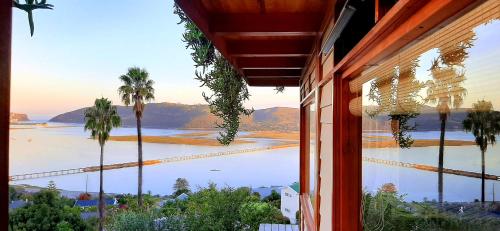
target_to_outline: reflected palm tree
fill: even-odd
[[[367,114],[372,118],[383,113],[387,113],[391,122],[391,129],[394,139],[401,148],[410,148],[414,141],[410,134],[410,132],[416,129],[416,124],[410,126],[409,121],[419,115],[421,107],[425,101],[418,93],[425,87],[425,84],[416,78],[416,70],[419,61],[417,57],[408,64],[395,67],[392,74],[387,78],[379,78],[372,81],[368,96],[369,100],[374,101],[379,106],[374,110],[367,110]]]
[[[494,111],[493,108],[492,103],[488,101],[481,100],[474,104],[472,110],[468,113],[466,118],[463,122],[463,127],[466,132],[472,132],[475,137],[475,142],[479,147],[481,151],[481,164],[482,168],[481,177],[482,184],[481,185],[481,202],[484,203],[485,201],[485,155],[487,148],[489,144],[494,145],[496,142],[496,135],[500,134],[500,112]]]
[[[85,122],[84,131],[91,130],[91,138],[98,140],[100,147],[100,175],[99,206],[99,231],[103,230],[104,205],[103,186],[103,162],[104,146],[106,142],[109,138],[112,128],[119,127],[121,122],[120,116],[118,114],[116,107],[112,105],[111,101],[105,98],[97,99],[96,98],[94,106],[89,108],[84,112]]]
[[[440,56],[433,60],[430,70],[433,79],[427,82],[428,87],[427,94],[427,101],[436,104],[436,108],[441,122],[440,129],[439,155],[438,160],[438,194],[439,202],[443,203],[443,179],[444,157],[444,147],[446,123],[451,110],[450,106],[454,108],[460,108],[468,91],[462,86],[465,79],[464,63],[468,56],[468,49],[473,46],[474,32],[470,31],[464,40],[452,45],[446,43],[446,46],[439,49]]]

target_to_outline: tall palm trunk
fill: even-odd
[[[481,179],[482,183],[481,188],[481,201],[483,205],[485,201],[485,152],[486,151],[482,150],[482,154],[481,159],[482,157],[482,166]]]
[[[139,208],[142,208],[143,203],[142,198],[142,174],[143,164],[142,145],[141,125],[141,119],[139,115],[136,115],[137,123],[138,144],[138,204]]]
[[[103,229],[104,208],[103,187],[103,151],[104,145],[101,145],[100,162],[100,181],[99,200],[99,231],[102,231]]]
[[[446,125],[447,115],[442,113],[440,115],[441,124],[440,133],[439,151],[438,170],[438,199],[439,203],[443,204],[443,179],[444,159],[444,149],[445,135]]]

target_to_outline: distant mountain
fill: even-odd
[[[25,121],[29,121],[29,119],[27,115],[28,114],[14,113],[10,113],[9,119],[10,123],[20,122]]]
[[[214,129],[218,118],[211,114],[208,105],[190,105],[174,103],[151,103],[146,106],[142,121],[142,126],[146,128],[164,128],[177,129],[181,128],[190,129]],[[257,110],[249,117],[246,116],[241,118],[241,130],[268,130],[295,131],[299,129],[299,110],[296,108],[274,107],[272,108]],[[61,114],[50,119],[50,122],[73,123],[84,123],[84,110],[87,108],[82,108],[77,110]],[[136,122],[135,115],[132,110],[133,107],[117,106],[118,112],[122,119],[122,125],[125,127],[136,127]]]
[[[408,124],[412,125],[416,124],[416,131],[436,131],[440,130],[441,122],[438,113],[434,107],[427,106],[423,106],[420,114],[415,118],[410,120]],[[469,108],[460,108],[458,109],[453,109],[450,113],[446,122],[446,130],[463,130],[462,121],[466,118]],[[363,128],[368,128],[380,130],[390,130],[390,117],[386,115],[381,115],[374,118],[370,118],[367,115],[363,117]],[[364,108],[364,113],[366,113],[366,109],[371,110],[369,106]]]

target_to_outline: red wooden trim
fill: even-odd
[[[299,79],[301,71],[300,69],[244,69],[244,74],[248,76],[277,76],[275,77],[284,76],[295,76]]]
[[[4,0],[0,2],[0,184],[1,182],[0,189],[0,227],[3,227],[2,230],[7,230],[8,224],[8,211],[9,201],[8,197],[9,173],[9,127],[10,105],[10,88],[11,66],[11,44],[12,22],[12,0]]]
[[[321,15],[316,13],[283,13],[261,14],[234,13],[232,14],[212,14],[210,18],[210,31],[219,36],[239,36],[243,37],[262,36],[314,36],[318,34],[321,22]]]
[[[334,79],[334,116],[333,120],[334,148],[334,172],[333,170],[334,177],[333,181],[334,186],[333,203],[333,224],[334,230],[350,230],[355,231],[357,230],[362,231],[361,218],[361,194],[362,188],[361,173],[361,117],[350,114],[349,103],[362,93],[355,94],[350,92],[349,83],[347,79],[342,79],[337,76]]]
[[[426,1],[418,0],[400,0],[391,9],[353,49],[338,63],[334,69],[336,73],[342,72],[342,78],[354,77],[360,73],[364,67],[374,65],[405,46],[413,42],[419,37],[436,29],[438,25],[444,22],[460,15],[460,11],[466,8],[471,8],[485,1],[463,0],[459,1],[453,0]]]
[[[319,230],[320,220],[320,206],[321,198],[320,194],[321,186],[321,179],[320,175],[321,169],[321,160],[320,156],[321,146],[321,124],[320,120],[321,112],[321,92],[319,87],[317,86],[315,91],[316,115],[315,121],[316,123],[316,135],[315,140],[316,144],[315,157],[316,158],[315,165],[316,170],[315,171],[315,202],[313,206],[314,210],[314,220],[317,230]]]
[[[236,63],[242,68],[284,68],[289,67],[304,68],[305,63],[306,59],[305,57],[271,57],[251,58],[247,58],[244,57],[236,59]]]
[[[308,194],[301,194],[300,197],[300,202],[301,206],[302,214],[304,218],[304,225],[307,229],[309,231],[316,231],[316,226],[313,219],[311,208],[310,195]]]
[[[235,56],[250,55],[278,55],[280,56],[289,55],[292,57],[299,55],[311,55],[311,44],[313,43],[312,39],[306,38],[301,38],[299,39],[281,39],[259,40],[255,39],[235,40],[228,40],[226,44],[227,44],[227,50],[230,54]]]
[[[375,22],[378,22],[390,9],[393,5],[394,4],[394,0],[375,0]]]
[[[249,85],[253,86],[270,87],[282,86],[289,87],[297,87],[299,84],[299,79],[298,77],[294,78],[283,78],[283,76],[275,76],[277,77],[273,77],[267,78],[268,77],[258,78],[254,78],[248,77],[248,81]]]
[[[321,51],[321,47],[324,35],[324,34],[328,29],[329,27],[333,26],[334,22],[335,12],[335,6],[338,1],[336,0],[328,0],[324,17],[323,17],[319,33],[314,42],[314,47],[311,53],[321,57],[322,53]],[[307,61],[306,63],[306,67],[311,66],[311,62],[312,63],[316,62],[313,56],[310,56]],[[308,70],[306,68],[302,74],[302,78],[304,78],[305,77]]]

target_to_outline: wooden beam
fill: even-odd
[[[296,76],[300,77],[302,72],[301,69],[247,69],[243,71],[246,76]]]
[[[252,55],[260,55],[269,56],[274,55],[283,57],[288,55],[291,56],[299,56],[310,55],[314,40],[310,39],[274,39],[272,40],[231,40],[227,41],[228,53],[233,56]]]
[[[9,186],[9,131],[10,109],[10,94],[11,62],[12,13],[12,0],[2,0],[0,3],[0,183],[1,181],[0,190],[0,227],[4,227],[0,230],[8,230]]]
[[[290,67],[302,68],[305,66],[306,58],[304,57],[270,57],[250,58],[242,57],[236,59],[237,65],[241,68],[292,68]]]
[[[299,86],[299,77],[293,78],[283,78],[279,77],[277,78],[248,78],[248,84],[251,86],[266,86],[273,87],[280,86],[291,87],[295,87]]]
[[[350,110],[352,106],[362,107],[351,103],[361,96],[361,92],[355,93],[350,92],[349,83],[348,79],[342,79],[335,75],[334,80],[333,128],[334,139],[333,142],[334,147],[333,152],[333,198],[332,202],[333,214],[333,230],[336,231],[350,230],[355,231],[362,231],[361,216],[362,170],[362,164],[361,160],[362,154],[361,144],[362,144],[361,134],[362,124],[361,116],[353,115]]]
[[[242,36],[249,37],[272,36],[316,36],[320,28],[322,18],[320,14],[308,13],[284,13],[262,14],[234,14],[214,14],[210,16],[210,31],[217,36],[226,36],[233,37]]]

